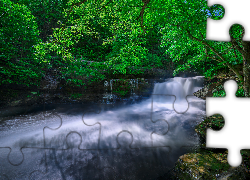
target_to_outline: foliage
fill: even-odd
[[[80,93],[74,93],[70,95],[72,96],[71,97],[74,99],[80,98],[84,95]]]
[[[248,64],[248,53],[246,48],[250,49],[250,44],[242,41],[244,30],[240,25],[234,25],[230,30],[231,42],[206,41],[206,18],[221,19],[224,14],[223,6],[217,5],[208,8],[205,0],[189,1],[172,0],[168,1],[121,0],[115,1],[106,0],[102,1],[86,0],[61,0],[57,1],[51,0],[40,1],[16,0],[2,0],[1,5],[1,39],[4,43],[1,47],[0,55],[4,57],[1,64],[1,71],[2,83],[22,83],[28,85],[32,84],[31,81],[38,82],[46,73],[49,69],[54,69],[60,72],[60,79],[65,79],[68,84],[82,86],[95,81],[101,81],[116,74],[125,75],[140,75],[153,68],[158,68],[170,71],[174,69],[174,76],[180,72],[193,70],[207,77],[213,77],[222,73],[233,73],[238,77],[246,96],[248,93],[248,80],[244,80],[248,71],[245,64]],[[20,82],[16,80],[18,76],[23,77]]]
[[[32,84],[38,84],[39,80],[41,77],[39,66],[39,62],[35,60],[33,54],[34,50],[33,46],[41,40],[38,38],[39,32],[37,29],[37,24],[34,17],[31,13],[26,6],[12,3],[10,0],[2,0],[0,3],[0,12],[1,16],[0,27],[0,41],[2,42],[0,45],[0,53],[1,59],[0,64],[1,72],[0,70],[1,78],[0,84],[6,84],[10,83],[31,85]]]
[[[59,28],[61,23],[65,21],[63,13],[65,8],[67,8],[68,1],[66,0],[38,0],[31,0],[33,1],[27,0],[12,0],[12,2],[17,3],[21,5],[25,5],[30,11],[35,18],[38,26],[38,30],[40,31],[39,37],[41,38],[43,42],[47,42],[46,41],[49,36],[49,35],[53,34],[53,28]]]
[[[124,96],[128,94],[129,91],[123,90],[115,90],[112,92],[119,94],[120,96]]]
[[[162,31],[164,35],[163,40],[161,45],[169,47],[166,53],[168,53],[173,60],[178,66],[174,73],[175,75],[182,71],[187,71],[193,69],[204,74],[206,78],[207,77],[212,77],[219,74],[223,70],[231,70],[228,65],[234,66],[235,65],[242,64],[242,56],[239,51],[235,51],[231,42],[224,42],[208,41],[205,39],[206,31],[206,18],[213,18],[212,14],[216,10],[214,6],[210,9],[206,6],[205,1],[200,1],[193,4],[193,3],[185,5],[182,7],[178,6],[172,11],[174,12],[178,10],[184,13],[185,10],[186,15],[178,16],[178,13],[174,13],[172,17],[168,22],[169,23]],[[219,18],[223,15],[220,12],[215,18],[213,19]],[[235,30],[231,30],[232,34],[237,34]],[[223,56],[223,58],[218,57],[218,54]]]
[[[72,6],[75,2],[69,2],[68,6],[72,8],[65,9],[64,14],[66,21],[60,28],[55,28],[47,42],[42,42],[36,46],[36,57],[46,64],[47,67],[60,67],[63,75],[67,82],[83,85],[83,81],[76,77],[75,72],[81,75],[81,79],[88,79],[88,81],[99,81],[106,78],[105,74],[138,74],[143,73],[142,67],[149,69],[155,67],[161,67],[162,65],[163,58],[153,53],[149,53],[149,49],[144,45],[150,37],[144,35],[139,24],[135,19],[134,13],[138,12],[139,8],[133,9],[129,8],[132,2],[123,1],[119,2],[99,2],[94,1],[87,3],[83,3],[78,6]],[[59,61],[51,63],[51,55],[60,56]],[[80,56],[82,63],[77,63]],[[128,15],[127,11],[132,11]],[[136,2],[140,4],[140,1]],[[151,43],[150,45],[155,45]]]
[[[120,79],[117,81],[113,81],[112,83],[113,93],[115,94],[119,94],[119,96],[123,96],[124,97],[130,95],[131,91],[131,90],[133,87],[132,82],[130,80],[126,79]]]
[[[226,97],[226,93],[225,90],[218,90],[220,91],[216,91],[213,93],[213,97]],[[245,95],[244,90],[242,85],[240,86],[239,87],[236,93],[236,97],[244,97]]]

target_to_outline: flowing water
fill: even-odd
[[[19,179],[122,179],[154,179],[166,173],[169,169],[173,167],[179,156],[187,152],[187,147],[194,147],[200,143],[194,128],[202,119],[205,114],[205,101],[193,96],[192,93],[202,88],[203,81],[203,77],[194,77],[192,78],[174,78],[162,83],[156,83],[152,94],[149,99],[133,104],[124,106],[103,104],[99,105],[88,104],[82,105],[55,105],[42,111],[39,108],[25,115],[18,115],[6,118],[0,125],[0,169],[0,178]]]

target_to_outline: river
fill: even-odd
[[[3,117],[0,126],[0,179],[119,179],[155,179],[160,176],[164,175],[167,171],[173,167],[179,156],[189,151],[199,144],[199,140],[195,132],[194,127],[201,122],[205,114],[205,101],[192,95],[192,93],[202,88],[203,82],[203,77],[198,76],[190,78],[172,78],[163,83],[155,83],[154,89],[150,98],[130,105],[108,104],[79,104],[57,105],[47,105],[44,110],[42,107],[33,108],[24,114],[14,114],[15,109],[9,110],[9,116]]]

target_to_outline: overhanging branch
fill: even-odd
[[[183,27],[179,25],[172,24],[170,25],[176,26],[185,30],[187,33],[190,39],[192,39],[201,43],[207,47],[220,58],[216,60],[224,64],[237,75],[240,81],[243,82],[243,78],[237,70],[231,65],[230,65],[222,55],[221,56],[217,50],[216,52],[216,49],[211,46],[206,42],[203,40],[201,40],[193,36],[188,30]],[[212,58],[213,59],[215,60],[216,59]]]
[[[145,10],[150,1],[151,0],[143,0],[141,1],[145,4],[141,7],[143,8],[141,9],[139,17],[138,16],[137,20],[141,19],[140,23],[141,27],[142,28],[144,33],[146,33],[145,30],[145,28],[143,26],[143,16],[145,12]]]

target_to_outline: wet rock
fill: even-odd
[[[242,163],[239,167],[235,168],[230,166],[227,161],[227,153],[228,153],[227,149],[206,148],[206,129],[211,128],[215,130],[220,130],[224,125],[225,121],[221,115],[215,115],[204,119],[200,124],[196,126],[195,130],[200,138],[200,144],[199,148],[197,148],[195,152],[186,154],[180,156],[174,167],[174,171],[176,174],[177,179],[213,179],[224,180],[228,179],[232,180],[237,179],[250,179],[250,150],[241,150],[242,158]]]
[[[222,153],[216,154],[208,150],[206,151],[201,152],[203,153],[191,153],[182,155],[178,160],[175,166],[175,170],[177,174],[178,179],[216,179],[220,176],[221,176],[223,172],[227,172],[230,168],[229,164],[227,162],[227,153],[221,154]]]

